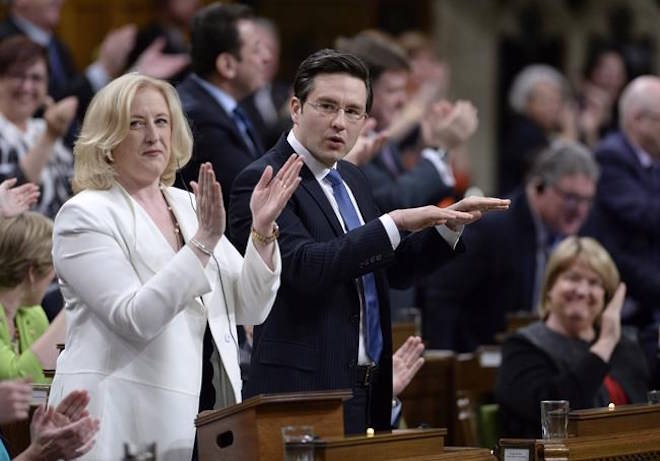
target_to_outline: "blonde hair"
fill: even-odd
[[[542,318],[546,319],[550,312],[550,307],[548,299],[548,293],[553,287],[559,276],[576,262],[580,262],[598,275],[605,291],[604,307],[610,301],[620,281],[620,276],[616,266],[608,252],[593,238],[571,236],[561,241],[550,256],[546,268],[539,307]]]
[[[135,73],[130,73],[117,78],[102,89],[95,95],[86,113],[81,131],[74,147],[74,166],[73,189],[76,193],[85,189],[107,190],[112,186],[118,173],[113,164],[112,151],[128,134],[132,102],[138,90],[148,87],[160,91],[167,103],[170,113],[172,131],[171,136],[171,152],[168,164],[160,179],[162,184],[169,186],[174,183],[176,170],[183,167],[190,159],[192,150],[192,134],[183,112],[179,98],[174,88],[167,82]]]
[[[52,241],[53,221],[37,212],[25,212],[14,217],[0,220],[0,289],[14,288],[24,281],[28,274],[30,267],[34,268],[37,276],[45,276],[52,268]]]

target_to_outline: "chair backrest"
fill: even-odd
[[[499,347],[486,347],[478,349],[475,353],[459,354],[456,358],[454,380],[456,415],[456,436],[454,442],[458,445],[487,447],[492,448],[498,437],[497,412],[498,407],[494,403],[493,395],[499,367],[501,360],[501,352]]]

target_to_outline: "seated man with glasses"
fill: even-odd
[[[473,352],[479,345],[495,344],[495,335],[506,330],[506,315],[510,312],[535,310],[538,304],[543,272],[549,254],[554,246],[564,237],[577,234],[587,218],[596,190],[598,168],[590,152],[580,144],[568,142],[556,142],[541,153],[534,163],[524,186],[513,193],[510,212],[486,217],[464,231],[463,238],[468,251],[450,267],[440,269],[422,283],[423,337],[433,349],[450,349],[462,352]]]
[[[361,169],[342,159],[355,144],[371,104],[371,89],[368,70],[361,60],[352,55],[331,50],[321,50],[304,59],[297,72],[290,107],[293,129],[282,137],[272,149],[241,172],[233,184],[229,217],[232,234],[238,247],[243,247],[253,230],[250,215],[250,195],[267,164],[277,171],[294,152],[303,159],[300,185],[277,220],[282,264],[281,286],[271,313],[264,324],[254,328],[254,346],[248,378],[243,391],[245,398],[261,393],[351,389],[354,396],[344,405],[345,433],[363,433],[368,426],[380,431],[390,429],[393,391],[392,368],[392,342],[388,286],[406,287],[455,255],[463,225],[477,220],[488,210],[508,208],[508,201],[490,198],[470,198],[452,205],[451,209],[428,207],[396,210],[380,215],[370,187]]]

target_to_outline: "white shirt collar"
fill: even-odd
[[[193,79],[209,93],[223,108],[227,113],[231,116],[234,110],[237,106],[237,101],[231,96],[223,90],[204,79],[193,73],[190,77]]]
[[[303,161],[313,174],[317,181],[322,181],[331,169],[316,159],[313,155],[296,137],[292,129],[289,133],[287,136],[287,140],[297,154],[302,157]],[[336,161],[331,168],[336,168]]]
[[[635,152],[639,160],[639,161],[643,168],[648,168],[652,167],[654,162],[651,156],[644,150],[640,148],[634,147]]]
[[[44,47],[47,47],[51,39],[53,34],[39,27],[33,23],[26,19],[18,15],[15,14],[11,16],[13,20],[16,24],[25,34],[29,38],[36,43]]]

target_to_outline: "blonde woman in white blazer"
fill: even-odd
[[[268,315],[279,285],[280,261],[275,220],[300,181],[298,174],[303,163],[294,156],[275,176],[270,168],[266,170],[252,197],[253,231],[244,259],[224,236],[225,216],[220,188],[209,163],[201,166],[198,183],[192,183],[194,194],[170,187],[177,169],[190,159],[192,139],[176,93],[169,83],[130,73],[112,82],[96,95],[87,112],[75,150],[74,188],[78,193],[64,205],[55,220],[53,256],[66,306],[68,325],[66,347],[59,358],[50,398],[55,404],[73,389],[85,389],[91,394],[89,413],[102,421],[96,444],[84,459],[122,460],[124,442],[139,444],[157,442],[158,460],[189,460],[193,446],[201,380],[203,337],[207,320],[222,362],[218,368],[233,395],[219,397],[226,401],[241,401],[241,386],[236,339],[236,324],[261,324]]]

